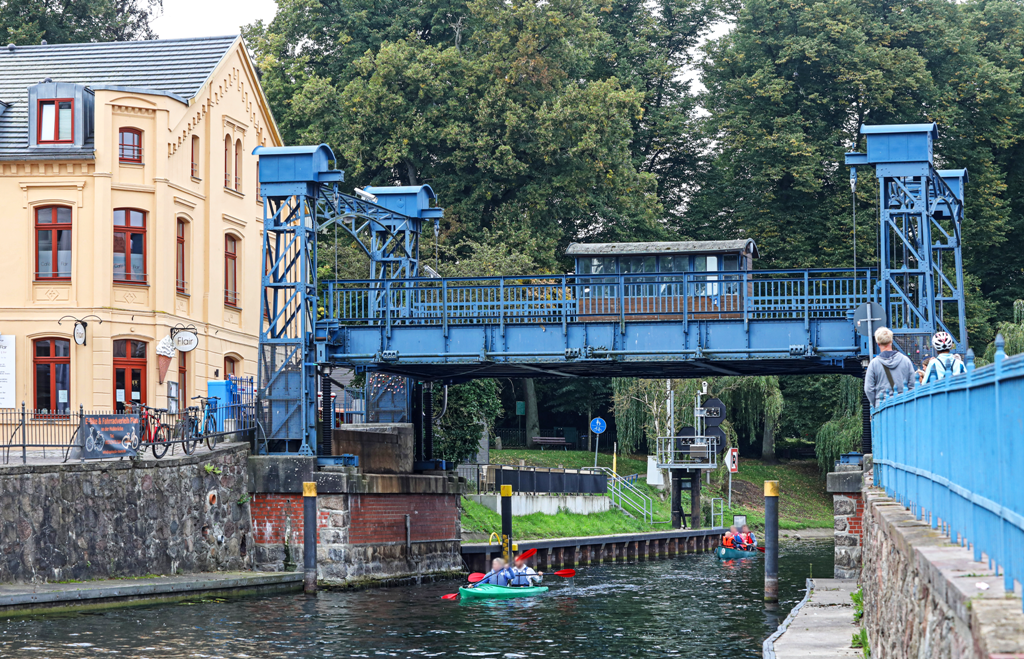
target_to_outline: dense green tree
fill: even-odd
[[[4,43],[14,43],[18,45],[34,45],[45,39],[52,44],[110,41],[122,41],[157,38],[149,23],[162,9],[162,0],[0,0],[0,38],[5,39]]]
[[[502,410],[499,397],[499,383],[492,379],[480,379],[465,384],[448,386],[448,404],[444,415],[435,424],[435,452],[440,458],[458,463],[475,455],[480,447],[480,442],[484,429],[491,431],[502,414]],[[434,386],[434,407],[438,412],[442,409],[443,399],[443,387]]]

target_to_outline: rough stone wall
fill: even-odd
[[[861,578],[864,594],[865,625],[868,631],[872,656],[888,659],[918,658],[941,659],[977,659],[1024,657],[1024,614],[1021,610],[1021,599],[1003,590],[1003,579],[995,575],[985,562],[975,562],[971,551],[956,545],[878,490],[867,489],[864,495],[864,560]]]
[[[459,494],[323,494],[318,496],[318,582],[327,585],[348,585],[370,581],[382,581],[461,569]],[[295,494],[258,494],[253,504],[253,515],[257,528],[256,564],[260,570],[280,571],[288,558],[302,567],[302,496]],[[408,546],[405,523],[406,514],[410,520]],[[286,546],[283,530],[286,526],[291,529]]]
[[[244,569],[252,566],[253,542],[247,491],[247,447],[230,444],[210,454],[163,460],[115,461],[0,468],[0,582],[54,581]]]
[[[862,524],[864,508],[862,494],[858,493],[834,494],[834,539],[835,543],[834,576],[838,579],[858,579],[861,571],[862,549]]]

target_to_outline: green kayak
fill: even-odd
[[[538,595],[547,591],[549,587],[543,586],[519,587],[510,587],[485,584],[472,588],[460,587],[460,596],[464,599],[503,599],[533,596]]]
[[[724,560],[742,558],[751,558],[760,556],[760,552],[756,551],[747,551],[720,546],[715,549],[715,556],[719,559]]]

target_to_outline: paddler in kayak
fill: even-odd
[[[527,565],[527,560],[518,555],[514,560],[515,567],[512,568],[512,577],[507,585],[514,587],[535,585],[541,581],[543,577],[543,572],[538,573],[532,568]]]
[[[506,567],[504,559],[497,557],[492,562],[492,569],[479,581],[467,587],[472,588],[482,584],[487,584],[501,586],[508,586],[512,576],[512,570]]]
[[[749,551],[756,550],[757,546],[757,541],[756,536],[752,533],[747,525],[743,525],[740,531],[740,537],[744,546],[743,548]]]
[[[736,526],[731,526],[722,539],[722,547],[733,549],[740,549],[739,531]]]

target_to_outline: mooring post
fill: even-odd
[[[317,590],[317,490],[315,482],[303,482],[304,517],[303,522],[303,538],[304,548],[303,552],[304,570],[304,593],[309,594],[315,594]]]
[[[773,604],[778,602],[778,513],[779,481],[764,481],[765,506],[765,561],[764,602]]]
[[[673,529],[680,529],[682,525],[681,494],[681,479],[677,469],[670,469],[671,479],[671,525]]]
[[[503,553],[503,557],[507,563],[511,563],[512,537],[512,486],[509,484],[503,484],[500,489],[501,499],[502,546]]]
[[[691,523],[690,528],[695,529],[701,528],[701,493],[700,470],[690,470],[691,480],[690,484],[691,488]]]

